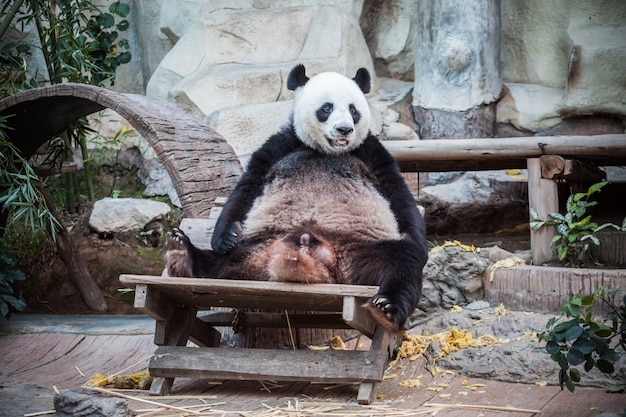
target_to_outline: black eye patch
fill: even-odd
[[[356,125],[358,123],[361,117],[361,114],[356,108],[353,104],[350,104],[349,109],[352,116],[353,121]]]
[[[326,122],[333,110],[333,104],[331,103],[324,103],[316,112],[316,114],[318,121],[322,122]]]

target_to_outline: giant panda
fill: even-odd
[[[352,79],[333,72],[324,72],[309,79],[303,65],[296,65],[288,76],[287,87],[294,92],[293,108],[287,124],[269,139],[253,154],[243,175],[225,204],[217,222],[211,242],[213,250],[202,250],[194,247],[182,231],[175,229],[168,234],[165,249],[165,261],[170,276],[204,277],[316,283],[341,283],[379,286],[379,292],[365,304],[373,313],[374,318],[388,330],[400,330],[416,306],[421,293],[423,268],[427,258],[425,227],[414,198],[403,180],[396,162],[369,130],[371,115],[365,96],[370,90],[370,73],[362,67]]]

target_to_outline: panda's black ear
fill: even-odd
[[[355,77],[353,79],[358,86],[364,94],[368,94],[370,92],[371,84],[371,78],[369,73],[366,68],[359,68],[356,73]]]
[[[293,68],[290,72],[288,77],[287,84],[288,89],[294,91],[299,87],[303,86],[308,82],[309,78],[305,74],[305,68],[303,64],[299,64]]]

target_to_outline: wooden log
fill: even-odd
[[[53,205],[48,195],[43,188],[39,187],[38,189],[45,202],[46,206],[50,213],[56,220],[57,224],[53,225],[56,238],[55,241],[59,254],[67,269],[70,276],[78,288],[84,301],[91,309],[102,312],[107,311],[108,307],[98,284],[89,271],[87,264],[78,249],[74,244],[69,232],[62,225],[62,220]],[[48,231],[52,234],[52,229]]]
[[[530,158],[538,158],[544,155],[559,155],[597,164],[598,166],[613,165],[619,166],[626,164],[626,134],[608,134],[591,136],[565,136],[533,137],[436,140],[382,141],[383,145],[406,171],[417,170],[424,172],[457,171],[495,169],[526,168],[526,160]]]
[[[533,158],[528,160],[528,188],[529,208],[535,208],[540,219],[549,220],[549,213],[558,212],[558,194],[557,185],[554,181],[542,178],[540,163],[538,158]],[[545,226],[537,230],[530,230],[532,261],[534,265],[539,265],[553,259],[553,252],[550,243],[556,233],[554,226]]]
[[[540,162],[542,178],[549,179],[562,179],[590,184],[599,182],[605,179],[605,173],[592,163],[588,163],[575,159],[567,159],[558,155],[544,155],[539,158]]]

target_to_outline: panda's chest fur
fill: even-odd
[[[328,236],[341,236],[356,240],[400,239],[397,222],[387,200],[376,190],[374,178],[361,160],[349,154],[337,155],[326,155],[310,150],[292,152],[276,164],[268,173],[267,182],[262,193],[255,201],[244,222],[244,237],[262,237],[310,226],[322,231]]]

